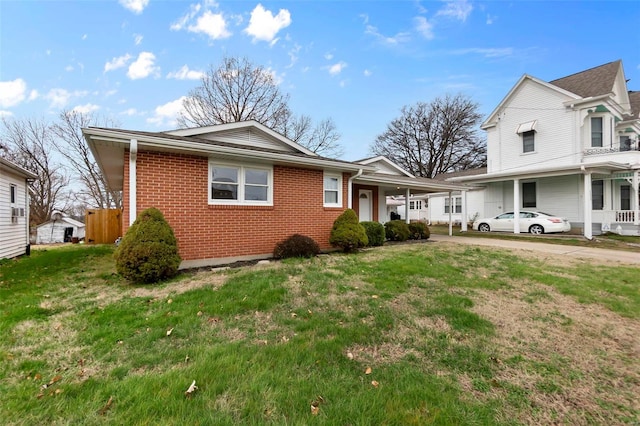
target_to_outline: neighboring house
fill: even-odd
[[[77,241],[84,239],[85,235],[85,224],[66,215],[60,212],[54,212],[51,220],[41,224],[36,227],[36,244],[47,244]]]
[[[124,233],[140,211],[151,206],[160,209],[176,234],[183,268],[270,257],[276,244],[292,234],[299,233],[314,238],[323,249],[328,249],[330,232],[334,221],[346,208],[353,207],[361,221],[369,220],[383,222],[390,219],[386,203],[387,196],[464,190],[462,185],[414,177],[384,157],[374,157],[355,162],[343,161],[321,157],[255,121],[249,121],[165,132],[149,132],[99,128],[83,128],[83,133],[111,189],[123,191],[123,229]]]
[[[28,181],[36,179],[36,175],[0,157],[0,258],[10,258],[30,253],[29,239],[29,206]]]
[[[480,186],[472,187],[465,193],[461,192],[428,194],[429,211],[428,212],[428,224],[447,224],[451,221],[453,224],[460,225],[464,222],[469,223],[475,219],[480,217],[484,217],[484,188]],[[486,166],[482,168],[439,174],[434,177],[435,180],[446,181],[452,177],[473,176],[480,174],[486,174]],[[463,205],[467,206],[465,214],[463,216]]]
[[[409,221],[422,221],[427,222],[429,214],[429,194],[421,194],[417,195],[411,194],[409,201]],[[403,197],[398,200],[402,202],[397,207],[397,212],[404,220],[406,209],[404,197]]]
[[[630,235],[640,235],[640,208],[639,185],[640,155],[639,145],[640,125],[640,92],[629,92],[622,64],[619,60],[549,82],[527,75],[521,78],[481,126],[487,133],[487,173],[468,176],[451,177],[446,181],[484,186],[484,199],[481,206],[468,205],[468,212],[484,210],[483,216],[493,216],[508,211],[537,210],[568,218],[574,228],[588,238],[603,231],[610,231]],[[514,220],[514,232],[527,232]]]

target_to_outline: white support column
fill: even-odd
[[[513,199],[514,213],[514,218],[513,231],[515,234],[519,234],[521,232],[520,227],[519,219],[520,215],[520,206],[521,202],[520,197],[520,188],[519,179],[514,179],[514,184],[513,191],[514,195]]]
[[[137,216],[137,173],[136,164],[138,148],[136,139],[131,139],[130,143],[129,162],[129,225],[132,225],[135,220]]]
[[[449,225],[449,236],[452,236],[452,210],[456,207],[453,205],[452,192],[450,192],[448,193],[449,205],[449,221],[448,219]]]
[[[467,232],[467,192],[468,191],[464,190],[461,193],[462,214],[461,227],[461,231],[463,232]]]
[[[640,171],[635,169],[632,182],[632,200],[634,200],[634,225],[640,225]]]
[[[409,214],[409,209],[410,203],[409,199],[410,197],[410,189],[408,188],[406,189],[405,198],[405,221],[408,225],[410,223]]]
[[[592,177],[590,172],[585,172],[583,180],[584,188],[584,215],[583,233],[584,237],[590,240],[593,238],[592,223]]]

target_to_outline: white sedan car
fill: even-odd
[[[571,226],[570,222],[566,219],[542,212],[532,211],[520,211],[519,216],[520,232],[529,232],[532,234],[538,234],[560,232],[566,232],[570,230]],[[514,212],[507,212],[491,218],[485,218],[476,220],[473,224],[473,229],[481,232],[500,231],[513,232],[514,226]]]

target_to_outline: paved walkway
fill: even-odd
[[[543,252],[548,255],[554,254],[586,259],[596,259],[609,263],[620,263],[640,265],[640,253],[615,250],[584,247],[523,241],[508,240],[488,238],[480,238],[456,236],[440,235],[432,234],[430,240],[436,242],[451,242],[457,244],[463,244],[495,247],[509,249],[517,249]]]

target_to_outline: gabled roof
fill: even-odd
[[[632,119],[640,119],[640,91],[629,91],[628,96],[629,94],[630,103],[632,114]]]
[[[389,170],[390,169],[398,173],[395,174],[411,177],[416,177],[410,173],[399,166],[395,163],[384,156],[380,155],[381,156],[372,157],[355,161],[357,163],[365,165],[371,165],[375,167],[376,163],[379,163],[383,165],[382,169],[377,172],[379,173],[383,173],[385,172],[381,170]]]
[[[583,98],[593,97],[607,94],[612,92],[617,75],[622,66],[621,60],[618,60],[583,71],[548,82],[551,84],[578,95]]]
[[[52,219],[42,223],[36,226],[36,228],[38,228],[53,222],[57,223],[64,222],[74,227],[81,228],[85,227],[85,224],[70,217],[71,216],[63,215],[60,219],[54,220]]]
[[[0,169],[7,169],[11,171],[16,174],[28,179],[37,179],[37,175],[31,172],[4,158],[0,157]]]
[[[435,175],[433,179],[437,180],[444,181],[454,177],[467,176],[471,176],[482,175],[487,173],[487,167],[482,167],[478,168],[470,169],[459,171],[439,174]]]

